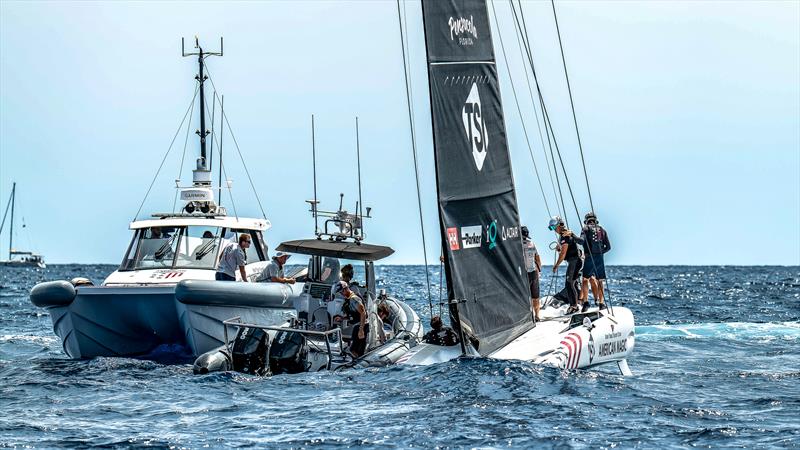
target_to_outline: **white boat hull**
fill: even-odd
[[[593,307],[586,313],[569,316],[565,315],[566,306],[544,308],[541,312],[543,321],[505,346],[489,355],[490,358],[505,360],[520,360],[562,369],[577,369],[591,367],[611,362],[617,362],[623,374],[630,375],[625,359],[632,353],[635,342],[634,319],[632,312],[624,307],[602,310]],[[418,365],[428,365],[447,361],[462,355],[461,345],[446,347],[425,344],[421,344],[399,359],[401,364]],[[591,321],[590,328],[583,325],[583,317],[589,317]],[[479,355],[468,345],[467,353],[471,355]]]

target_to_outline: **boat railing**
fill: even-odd
[[[331,341],[329,337],[335,335],[338,337],[338,348],[343,349],[342,332],[341,328],[335,328],[324,331],[320,331],[306,330],[290,327],[267,326],[242,322],[240,316],[237,316],[223,321],[225,345],[229,353],[232,354],[232,343],[229,338],[228,327],[236,327],[240,330],[242,327],[251,328],[256,328],[271,331],[282,331],[298,333],[303,335],[315,337],[319,338],[323,338],[328,356],[327,370],[330,370],[333,359],[333,351],[331,347]]]

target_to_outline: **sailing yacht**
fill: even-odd
[[[13,243],[14,231],[14,221],[16,197],[16,181],[12,185],[12,189],[3,217],[2,224],[0,224],[0,233],[2,233],[6,218],[6,214],[10,211],[9,246],[8,255],[8,259],[0,262],[0,267],[25,267],[46,268],[43,256],[29,251],[23,251],[14,249]]]
[[[486,0],[422,0],[438,196],[440,233],[443,244],[444,266],[448,289],[448,308],[453,327],[460,337],[460,344],[448,347],[422,343],[400,358],[400,363],[418,365],[437,363],[462,355],[530,361],[565,369],[585,368],[616,361],[622,374],[630,374],[626,359],[634,348],[634,317],[629,309],[618,305],[604,309],[592,308],[583,313],[567,314],[567,307],[553,297],[544,298],[540,323],[533,320],[524,260],[516,193],[508,145]]]

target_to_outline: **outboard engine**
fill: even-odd
[[[307,362],[309,350],[306,337],[300,333],[288,331],[279,331],[275,337],[269,353],[269,361],[270,369],[274,375],[282,373],[293,374],[304,372],[308,369],[309,365]]]
[[[233,344],[232,353],[232,361],[233,369],[239,372],[256,375],[264,375],[268,373],[267,360],[267,356],[269,353],[269,336],[265,330],[258,328],[254,328],[242,327],[237,334]]]
[[[222,372],[231,370],[231,359],[228,351],[224,346],[218,349],[212,350],[201,355],[196,359],[193,365],[193,370],[194,374],[199,375],[207,374],[213,372]]]

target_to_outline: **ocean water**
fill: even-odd
[[[637,319],[637,342],[630,364],[635,376],[622,378],[614,366],[567,372],[521,362],[463,359],[424,368],[399,367],[261,378],[234,373],[193,376],[190,365],[165,356],[162,362],[113,358],[73,361],[63,355],[46,312],[33,307],[26,296],[38,281],[85,276],[99,282],[115,267],[63,265],[42,270],[0,268],[0,446],[25,447],[148,446],[186,448],[232,446],[289,448],[370,446],[374,447],[589,448],[758,447],[800,447],[800,267],[610,267],[612,302],[630,307]],[[422,266],[382,266],[377,269],[383,287],[409,302],[423,317],[430,317]],[[437,267],[431,271],[432,281],[439,283]],[[439,295],[438,284],[431,289],[435,298]],[[543,291],[551,286],[545,277]]]

